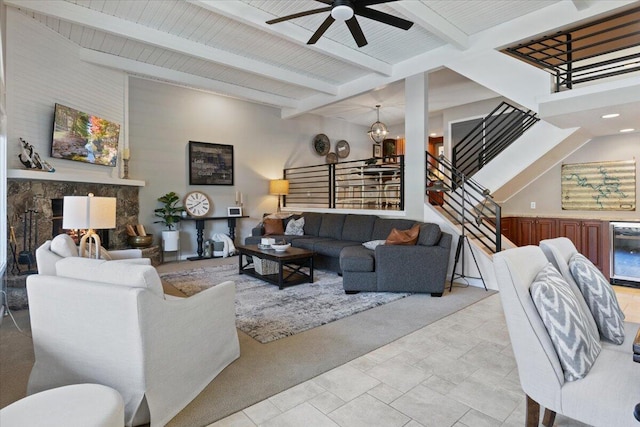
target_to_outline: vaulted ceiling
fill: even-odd
[[[384,117],[390,124],[402,122],[404,117],[403,85],[397,82],[410,75],[425,71],[434,71],[430,99],[430,111],[451,107],[456,104],[495,97],[495,93],[448,70],[435,70],[429,55],[473,49],[473,41],[492,28],[532,17],[542,10],[548,10],[569,4],[578,9],[587,7],[591,0],[406,0],[375,5],[370,8],[412,21],[414,25],[407,31],[361,17],[357,18],[369,44],[358,48],[346,25],[336,21],[315,44],[308,46],[307,42],[329,13],[324,12],[271,25],[265,24],[268,20],[303,11],[328,6],[320,1],[304,0],[5,0],[5,4],[16,8],[77,45],[84,60],[100,65],[123,70],[131,74],[279,107],[284,118],[309,112],[369,125],[375,118],[375,104],[382,104]],[[443,89],[452,86],[458,87],[455,96]]]

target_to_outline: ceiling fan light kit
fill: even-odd
[[[368,43],[356,18],[356,15],[389,25],[401,29],[408,30],[413,24],[413,22],[370,8],[368,6],[385,3],[394,2],[398,0],[315,0],[321,3],[326,4],[331,6],[309,10],[266,21],[269,25],[292,19],[324,12],[331,12],[314,33],[306,44],[315,44],[319,39],[336,20],[345,22],[358,47],[364,46]]]
[[[370,129],[368,133],[373,142],[378,144],[383,142],[386,137],[389,133],[387,127],[384,123],[380,122],[379,113],[380,105],[376,105],[377,113],[377,121],[372,124]]]

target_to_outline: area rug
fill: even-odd
[[[318,270],[314,271],[314,283],[307,283],[290,287],[280,290],[276,286],[247,275],[238,275],[238,265],[225,265],[216,267],[201,268],[175,273],[162,274],[161,278],[189,296],[193,295],[227,280],[235,281],[236,287],[236,327],[261,343],[266,343],[302,332],[405,297],[410,293],[386,293],[364,292],[352,295],[345,294],[342,284],[342,278],[335,273]]]

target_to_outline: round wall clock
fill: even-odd
[[[204,193],[200,191],[192,191],[185,196],[184,203],[185,209],[188,214],[193,217],[201,217],[206,215],[210,212],[212,205],[208,196]]]
[[[336,153],[339,158],[347,158],[350,153],[350,147],[347,141],[345,140],[341,140],[336,143]]]
[[[324,134],[319,134],[314,137],[313,142],[313,148],[317,154],[323,156],[329,153],[330,147],[330,142],[328,137]]]

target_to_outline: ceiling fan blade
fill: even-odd
[[[317,1],[321,3],[322,3],[326,4],[331,5],[333,4],[333,0],[315,0]]]
[[[307,43],[308,44],[315,44],[331,25],[335,20],[331,15],[329,15],[312,36]]]
[[[392,26],[406,30],[412,27],[413,22],[382,12],[362,6],[358,4],[355,8],[355,14]]]
[[[268,24],[273,24],[281,22],[292,19],[319,13],[329,11],[333,8],[331,6],[317,9],[315,9],[301,12],[270,20],[265,22]]]
[[[352,35],[358,46],[358,47],[362,47],[368,44],[368,43],[357,20],[356,19],[355,14],[351,19],[347,20],[346,23]]]

